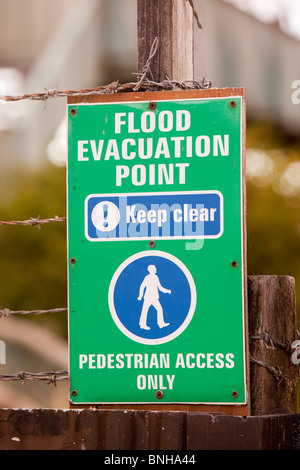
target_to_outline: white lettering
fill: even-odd
[[[300,102],[300,80],[296,80],[292,82],[292,88],[297,90],[292,93],[292,97],[291,97],[293,104],[299,104]]]
[[[165,158],[170,158],[170,155],[167,140],[165,137],[162,137],[158,139],[158,142],[154,158],[161,158],[159,157],[164,154]]]
[[[224,135],[224,143],[223,143],[221,135],[214,135],[213,138],[213,154],[214,156],[218,156],[219,154],[219,149],[220,151],[222,156],[228,156],[229,154],[229,135]]]
[[[79,141],[78,142],[78,161],[88,161],[89,159],[88,157],[84,157],[84,155],[83,154],[89,150],[83,146],[88,145],[88,141],[86,140],[81,140]]]
[[[143,165],[134,165],[132,168],[132,183],[137,186],[140,186],[145,184],[146,180],[146,167]]]
[[[232,353],[228,353],[227,355],[226,353],[226,359],[228,362],[226,365],[227,368],[233,368],[234,366],[234,360],[233,362],[234,355]]]
[[[128,166],[120,165],[116,167],[116,186],[121,186],[122,184],[122,180],[123,178],[127,178],[129,175],[129,168]]]
[[[200,136],[196,138],[195,147],[195,151],[197,156],[200,157],[207,157],[210,153],[210,140],[208,136]],[[202,144],[203,142],[203,146]]]
[[[149,133],[154,131],[155,129],[155,114],[152,112],[143,112],[141,118],[141,128],[142,132]]]
[[[208,368],[224,368],[224,354],[220,353],[206,353],[208,354],[200,353],[195,354],[193,353],[187,353],[185,357],[182,353],[178,353],[175,368],[192,368],[196,367],[200,369],[207,367]],[[225,357],[227,362],[225,364],[227,368],[234,368],[234,355],[231,353],[227,353]]]
[[[81,369],[83,368],[83,364],[87,363],[88,357],[87,359],[87,355],[83,354],[80,354],[79,357],[79,368]]]
[[[189,129],[191,122],[191,116],[189,111],[185,110],[178,110],[176,113],[176,130],[179,131],[184,131],[188,129]]]
[[[134,112],[129,112],[128,115],[128,132],[131,133],[139,133],[140,131],[140,129],[134,127]]]
[[[150,165],[147,167],[143,165],[134,165],[131,169],[125,165],[116,165],[116,186],[122,186],[123,180],[129,177],[132,183],[136,186],[141,186],[147,183],[152,185],[156,183],[160,185],[168,184],[169,185],[174,184],[174,182],[178,182],[180,184],[185,184],[186,180],[186,169],[190,165],[187,163],[180,163],[176,164],[167,164]],[[178,167],[178,171],[174,170]]]
[[[162,132],[168,132],[172,130],[173,128],[173,115],[171,111],[163,111],[159,113],[159,130]]]
[[[136,152],[132,152],[128,153],[128,145],[135,146],[135,141],[132,139],[124,139],[122,143],[122,158],[127,160],[131,160],[135,158],[136,154]]]
[[[121,132],[121,125],[122,125],[126,124],[126,121],[122,121],[121,118],[121,117],[126,116],[126,113],[116,113],[115,116],[115,133],[117,133],[117,134]]]
[[[91,148],[92,150],[92,154],[95,161],[99,161],[101,158],[102,150],[104,142],[104,140],[99,140],[98,150],[96,147],[96,143],[93,139],[92,141],[90,141]]]
[[[119,152],[118,150],[117,141],[114,139],[110,139],[108,142],[107,148],[105,156],[105,160],[110,160],[110,157],[113,156],[115,160],[119,160],[120,158]]]

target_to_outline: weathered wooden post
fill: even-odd
[[[252,415],[259,415],[297,413],[297,366],[293,363],[291,345],[297,338],[295,292],[295,280],[288,276],[273,276],[249,276],[248,281],[249,318],[250,354],[251,405]]]
[[[138,69],[141,73],[149,55],[152,43],[156,37],[159,39],[160,46],[157,54],[151,66],[151,70],[154,80],[159,82],[165,80],[167,76],[171,79],[180,81],[196,79],[195,80],[203,79],[206,75],[206,0],[195,0],[192,2],[185,0],[164,1],[160,0],[137,0],[138,26]]]

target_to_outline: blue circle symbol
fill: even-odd
[[[159,251],[152,252],[146,251],[132,256],[123,262],[116,271],[111,281],[109,289],[109,303],[110,311],[114,321],[120,330],[128,337],[137,342],[145,344],[162,344],[175,338],[185,330],[193,316],[196,304],[196,289],[192,276],[184,264],[175,257],[167,253]]]

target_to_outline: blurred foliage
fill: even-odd
[[[300,138],[291,137],[267,122],[248,122],[247,130],[247,248],[248,274],[279,275],[287,275],[295,277],[297,320],[297,328],[300,332],[299,322],[300,318],[300,163]],[[300,410],[300,380],[297,384],[298,410]]]
[[[300,285],[297,281],[300,277],[300,175],[294,171],[294,179],[290,182],[285,176],[291,165],[300,162],[300,140],[287,135],[267,122],[248,122],[247,129],[247,226],[248,274],[287,275],[295,277],[296,283],[296,289],[297,311],[299,312],[300,303]],[[251,161],[250,156],[253,149],[265,163],[256,171],[251,172]]]
[[[67,307],[66,222],[57,222],[40,225],[41,229],[35,226],[0,226],[1,261],[0,307],[15,310],[25,310],[50,309],[60,307]],[[1,181],[0,202],[0,219],[4,221],[19,220],[25,220],[40,216],[40,219],[66,215],[66,169],[54,166],[49,163],[41,168],[34,170],[19,167],[13,171],[12,169],[5,171],[5,180]],[[67,336],[67,322],[65,313],[57,313],[26,317],[44,324],[51,323],[62,335]]]

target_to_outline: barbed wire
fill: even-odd
[[[268,365],[266,362],[258,360],[252,357],[250,357],[250,362],[255,363],[265,368],[277,381],[277,387],[279,387],[283,380],[288,380],[289,377],[286,375],[284,373],[280,368],[278,365],[275,367]]]
[[[260,333],[250,336],[249,340],[262,340],[267,348],[272,349],[278,348],[284,350],[289,356],[296,350],[292,348],[292,343],[288,341],[284,342],[279,341],[273,338],[267,330],[263,333]],[[288,378],[279,367],[278,365],[275,367],[269,366],[266,362],[257,360],[251,357],[249,362],[254,362],[259,365],[266,368],[271,375],[273,375],[278,382],[278,387],[283,380],[287,380]],[[300,369],[298,366],[298,375],[300,378]],[[297,330],[297,337],[300,338],[299,333]]]
[[[153,75],[150,66],[152,60],[156,53],[158,48],[159,42],[158,38],[156,37],[153,42],[150,51],[149,56],[145,64],[142,69],[142,74],[140,74],[140,79],[136,86],[134,87],[133,91],[138,91],[142,85],[145,79],[147,74],[150,73],[152,79],[153,79]]]
[[[24,383],[26,381],[43,381],[48,383],[46,384],[52,384],[56,386],[56,382],[65,380],[69,380],[69,372],[66,370],[59,370],[61,371],[39,372],[41,373],[24,372],[22,371],[17,373],[11,374],[4,374],[0,375],[0,381],[16,381],[20,380]]]
[[[47,314],[51,314],[65,312],[68,310],[66,306],[61,308],[48,309],[32,310],[18,310],[14,311],[7,308],[1,309],[0,310],[0,318],[4,317],[8,317],[14,315],[34,315]]]
[[[291,344],[288,340],[284,343],[277,340],[271,337],[270,333],[267,330],[263,333],[261,333],[250,336],[250,340],[262,340],[266,347],[271,349],[275,349],[276,347],[282,349],[288,353],[292,352],[291,351]]]
[[[143,80],[139,80],[139,82],[132,82],[121,84],[117,81],[106,85],[93,88],[77,90],[69,90],[45,89],[45,92],[25,94],[18,96],[8,96],[10,95],[0,96],[0,100],[9,101],[19,101],[28,99],[31,100],[40,100],[44,102],[50,98],[57,97],[67,97],[86,96],[133,91],[163,91],[179,89],[185,90],[196,89],[206,89],[211,88],[212,85],[210,81],[206,80],[199,81],[195,80],[186,80],[181,82],[167,78],[161,82],[157,82],[153,80],[150,80],[145,77]]]
[[[182,89],[182,90],[197,89],[206,89],[211,88],[212,84],[210,80],[186,80],[181,82],[165,77],[165,80],[158,82],[154,80],[150,67],[150,65],[158,49],[159,39],[156,37],[153,42],[151,47],[149,56],[143,68],[141,73],[135,73],[132,75],[137,75],[139,81],[120,84],[118,80],[110,83],[111,84],[96,87],[77,90],[67,90],[47,89],[43,92],[35,93],[28,93],[18,96],[4,95],[0,96],[0,100],[14,102],[12,101],[31,100],[38,101],[38,100],[46,102],[49,98],[60,97],[92,96],[95,95],[108,94],[132,91],[158,91]],[[147,78],[147,74],[151,74],[151,79]]]
[[[26,225],[35,226],[39,228],[37,229],[41,229],[40,225],[55,222],[64,222],[68,219],[65,217],[60,217],[56,216],[53,218],[40,219],[40,215],[36,218],[32,218],[32,217],[28,220],[19,221],[21,220],[6,221],[0,221],[0,226],[13,225]]]

